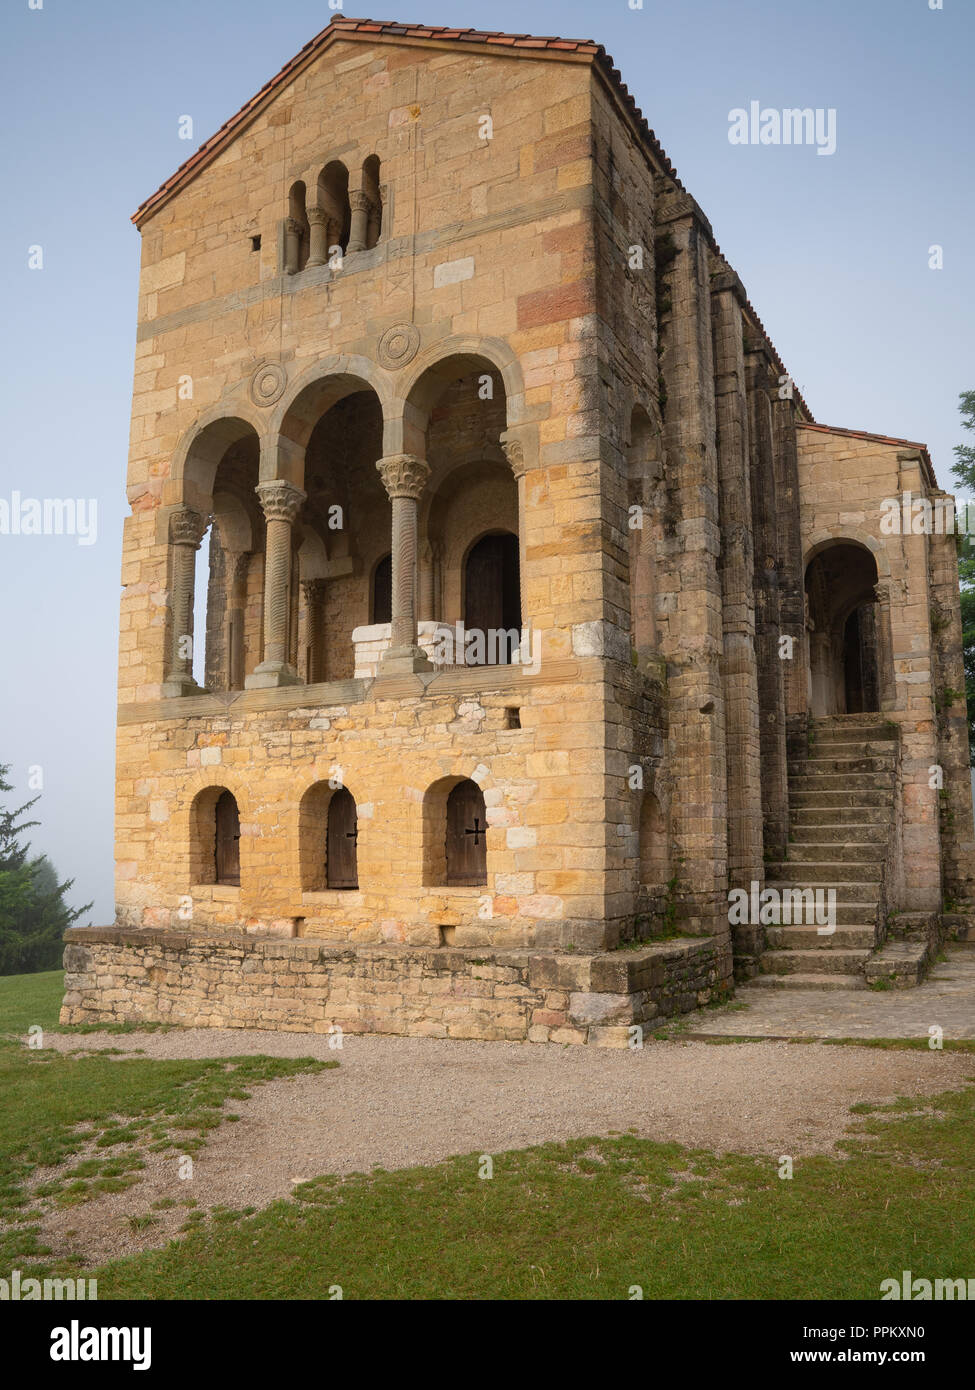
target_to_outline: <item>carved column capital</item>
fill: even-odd
[[[525,449],[523,440],[513,431],[504,431],[500,437],[500,444],[510,466],[513,474],[516,479],[523,477],[528,469]]]
[[[320,604],[326,595],[329,580],[322,578],[301,580],[301,587],[306,602],[309,606]]]
[[[310,226],[324,226],[327,222],[328,215],[325,209],[314,205],[306,208],[306,213]]]
[[[278,520],[293,523],[307,495],[304,491],[286,480],[276,479],[257,485],[256,490],[267,522]]]
[[[881,581],[874,586],[873,591],[876,600],[880,603],[889,603],[891,596],[891,587],[889,582]]]
[[[371,205],[371,200],[367,194],[360,190],[350,190],[349,194],[350,208],[352,212],[369,212]]]
[[[199,548],[210,518],[189,507],[182,507],[172,513],[170,519],[170,537],[174,544],[191,546],[195,549]]]
[[[292,235],[300,237],[303,229],[300,221],[293,217],[288,217],[285,223],[286,231]]]
[[[390,455],[378,461],[376,465],[389,498],[408,498],[416,502],[421,496],[431,471],[428,463],[412,454]]]

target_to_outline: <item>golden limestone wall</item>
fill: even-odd
[[[633,899],[616,863],[608,874],[607,784],[609,757],[603,666],[611,562],[598,545],[602,522],[593,265],[590,74],[587,66],[417,45],[338,43],[288,87],[221,155],[145,222],[124,547],[116,837],[119,921],[127,926],[228,928],[371,942],[600,946],[613,943]],[[420,542],[460,450],[442,410],[457,382],[490,374],[503,395],[500,418],[459,460],[506,464],[495,424],[507,429],[523,480],[506,494],[472,486],[464,516],[440,515],[456,552],[445,556],[444,617],[459,605],[460,530],[488,523],[510,527],[521,492],[522,612],[542,655],[538,672],[457,672],[351,681],[351,628],[369,622],[369,577],[376,557],[389,550],[389,507],[364,517],[349,492],[349,531],[326,585],[326,684],[163,698],[172,640],[170,516],[181,504],[208,511],[214,474],[228,442],[253,440],[262,482],[281,477],[311,494],[314,420],[349,392],[373,392],[382,418],[378,456],[411,451],[431,464],[429,494],[419,500]],[[379,155],[384,200],[382,236],[378,247],[289,277],[281,272],[288,189],[340,156],[354,175],[370,155]],[[488,814],[488,884],[482,889],[447,889],[431,883],[423,795],[437,781],[470,777],[482,785]],[[359,805],[359,892],[304,892],[299,829],[301,796],[337,769]],[[190,807],[207,786],[233,791],[241,817],[241,887],[196,883]],[[255,554],[247,577],[247,674],[257,665],[263,575]],[[478,133],[486,113],[494,123],[489,141]],[[611,769],[617,800],[621,759]]]
[[[924,505],[946,496],[930,486],[919,451],[905,445],[809,427],[799,429],[801,522],[805,563],[839,540],[867,549],[876,564],[881,713],[900,725],[902,757],[903,837],[897,862],[902,876],[893,893],[897,905],[911,912],[941,908],[944,892],[967,892],[960,845],[970,854],[973,812],[963,730],[964,696],[954,697],[952,682],[960,693],[965,686],[942,633],[954,633],[956,658],[960,648],[960,623],[954,536],[944,535],[934,509],[927,527]],[[950,866],[951,883],[943,881],[943,855]]]

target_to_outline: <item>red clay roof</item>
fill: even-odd
[[[528,53],[551,52],[557,57],[577,55],[595,62],[623,102],[661,168],[679,190],[686,193],[674,167],[603,46],[593,41],[409,24],[348,17],[337,13],[326,28],[313,38],[233,116],[166,180],[134,213],[131,220],[140,228],[146,219],[217,156],[291,78],[334,42],[341,39],[416,38],[447,42],[480,44]],[[782,375],[787,371],[751,302],[745,301],[756,326],[765,338]],[[807,419],[814,419],[797,387],[794,394]],[[720,247],[714,242],[714,250],[720,255]]]
[[[893,446],[901,446],[908,449],[916,450],[920,453],[929,475],[929,480],[933,487],[938,485],[927,445],[921,442],[892,437],[870,432],[839,427],[834,427],[809,421],[798,421],[799,427],[813,430],[824,433],[865,440]]]

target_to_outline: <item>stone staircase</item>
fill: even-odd
[[[898,751],[897,730],[876,714],[836,716],[811,722],[812,738],[807,758],[789,764],[790,835],[785,861],[766,864],[766,887],[836,890],[836,925],[833,933],[820,935],[815,924],[766,926],[767,947],[760,960],[761,973],[752,983],[767,987],[802,989],[864,989],[868,983],[867,963],[883,942],[883,872],[893,820]]]

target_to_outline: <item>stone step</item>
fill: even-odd
[[[851,823],[834,819],[830,821],[819,821],[813,822],[793,821],[790,829],[789,844],[830,843],[862,845],[873,844],[885,850],[889,831],[889,824],[884,822]]]
[[[789,793],[791,803],[797,808],[806,806],[818,808],[833,807],[878,807],[888,809],[893,807],[893,790],[873,788],[842,790],[820,787],[814,782],[809,789],[792,786]]]
[[[795,881],[795,865],[787,864],[782,867],[791,871],[791,877],[787,879],[776,879],[766,865],[766,884],[781,893],[788,889],[802,890],[835,888],[836,892],[836,905],[838,915],[843,914],[846,920],[857,922],[862,920],[861,914],[858,910],[853,916],[850,912],[851,908],[861,909],[868,905],[875,914],[869,920],[875,920],[879,904],[879,885],[874,883],[811,883],[808,879],[800,884]]]
[[[848,950],[871,951],[875,948],[877,935],[875,926],[867,924],[857,925],[847,921],[842,925],[837,924],[830,934],[820,935],[815,925],[797,924],[770,926],[765,927],[767,944],[770,950],[813,951]]]
[[[893,775],[895,765],[893,758],[886,760],[876,756],[865,756],[835,757],[824,755],[807,758],[801,761],[789,761],[788,772],[790,779],[802,775],[811,775],[820,776],[826,773],[868,773]]]
[[[814,759],[822,756],[843,757],[880,756],[887,760],[896,760],[897,745],[892,740],[843,738],[816,739],[808,748],[808,756]]]
[[[799,791],[893,791],[894,778],[893,773],[810,773],[806,771],[789,778],[789,785]]]
[[[863,863],[834,859],[821,859],[798,862],[794,861],[774,861],[766,864],[766,879],[780,884],[784,882],[801,887],[815,885],[831,886],[839,889],[841,885],[871,885],[877,890],[874,896],[879,896],[880,872],[879,863]]]
[[[885,846],[874,842],[827,842],[820,840],[806,842],[797,840],[788,844],[787,859],[801,866],[808,862],[824,862],[835,858],[847,864],[874,864],[877,868],[879,878],[879,867],[884,858]]]
[[[882,806],[816,806],[803,805],[793,807],[790,812],[790,823],[797,828],[811,828],[817,826],[840,828],[851,823],[886,833],[891,819],[890,809]]]
[[[894,721],[884,721],[873,716],[857,715],[843,715],[811,720],[810,725],[814,739],[826,737],[849,738],[861,737],[874,739],[893,740],[897,738],[899,728]]]
[[[852,975],[863,969],[873,949],[830,948],[826,949],[777,949],[764,952],[760,959],[760,966],[763,973],[786,974],[824,973],[829,974]]]
[[[791,974],[761,974],[749,980],[748,987],[800,990],[842,990],[867,989],[866,978],[861,974],[835,974],[808,972],[799,972]]]

